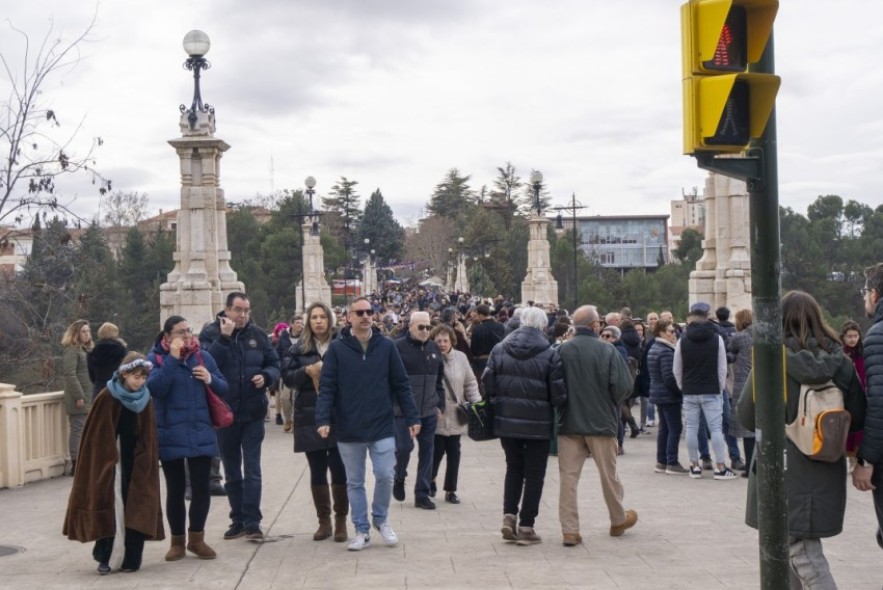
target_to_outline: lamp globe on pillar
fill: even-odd
[[[309,198],[309,214],[311,221],[311,227],[310,234],[313,236],[319,236],[319,222],[313,204],[314,188],[316,185],[316,178],[309,176],[305,179],[304,183],[306,187],[305,193]]]
[[[541,214],[541,209],[540,192],[543,180],[543,176],[541,172],[537,170],[531,172],[530,180],[534,191],[535,201],[534,207],[538,216]]]
[[[204,57],[209,51],[211,44],[207,34],[199,30],[192,30],[185,35],[183,42],[183,46],[188,58],[183,65],[185,69],[193,71],[194,79],[194,95],[190,110],[184,105],[179,106],[181,113],[188,112],[188,121],[191,129],[195,129],[197,121],[197,112],[203,112],[214,113],[213,108],[208,104],[203,104],[199,85],[200,71],[209,69],[211,65]]]

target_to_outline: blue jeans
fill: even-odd
[[[722,403],[723,397],[721,393],[705,394],[683,395],[683,402],[686,418],[686,441],[689,458],[691,463],[696,464],[699,460],[699,445],[698,441],[700,421],[700,415],[704,415],[710,430],[715,461],[719,464],[725,464],[726,458],[725,452],[726,447],[722,430]]]
[[[682,403],[657,403],[659,423],[659,428],[657,436],[657,464],[674,465],[678,463],[678,447],[683,427],[681,413]]]
[[[372,509],[372,517],[374,524],[379,525],[387,521],[392,490],[395,460],[395,437],[389,437],[372,442],[356,442],[350,443],[338,442],[338,450],[346,470],[348,495],[354,527],[357,533],[368,533],[370,529],[367,512],[367,496],[365,483],[366,465],[366,451],[370,455],[375,482]]]
[[[434,458],[434,441],[437,422],[437,414],[421,418],[421,429],[416,438],[418,449],[418,466],[414,489],[415,499],[421,500],[428,498]],[[411,437],[408,425],[403,417],[397,417],[395,435],[396,449],[395,480],[405,481],[411,452],[414,448],[415,442]]]
[[[729,395],[725,391],[722,395],[723,398],[722,403],[722,428],[729,456],[732,461],[740,459],[740,453],[737,439],[729,434],[732,411]]]
[[[236,421],[229,427],[217,431],[217,440],[225,475],[227,496],[231,508],[229,517],[233,523],[241,523],[247,529],[258,527],[262,519],[260,507],[262,491],[261,458],[261,449],[265,434],[264,419],[240,422]]]

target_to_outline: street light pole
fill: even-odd
[[[562,210],[571,212],[572,224],[573,262],[573,306],[571,313],[575,311],[578,306],[578,245],[577,222],[576,215],[577,211],[587,208],[587,206],[582,205],[575,197],[575,193],[572,193],[571,205],[567,206],[558,206],[553,208],[559,212],[556,219],[556,229],[563,230]]]
[[[534,206],[537,216],[541,216],[541,208],[540,191],[542,186],[543,176],[541,172],[535,169],[531,174],[530,179],[534,192],[535,201]]]
[[[311,223],[310,235],[319,236],[319,216],[322,214],[317,212],[313,209],[313,198],[316,181],[314,177],[308,176],[305,180],[305,184],[306,188],[304,192],[309,198],[309,210],[303,213],[303,198],[298,204],[298,213],[290,215],[294,218],[298,220],[299,231],[301,240],[301,264],[302,270],[301,293],[301,300],[302,312],[306,311],[307,304],[306,299],[306,272],[307,268],[305,250],[305,235],[303,225],[303,219],[309,219]]]
[[[192,104],[189,110],[183,103],[179,108],[181,113],[188,112],[188,122],[191,129],[195,129],[198,118],[197,112],[214,114],[214,108],[208,104],[203,104],[199,85],[200,71],[209,69],[212,65],[203,57],[210,50],[210,40],[205,32],[198,30],[192,30],[184,36],[183,44],[185,51],[189,57],[183,64],[184,68],[193,72],[194,78],[194,92]]]

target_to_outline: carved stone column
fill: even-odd
[[[526,277],[522,283],[522,295],[521,300],[524,305],[530,300],[538,304],[559,303],[558,296],[558,285],[551,272],[550,253],[550,246],[547,236],[547,227],[550,222],[546,218],[533,214],[529,222],[528,260]]]

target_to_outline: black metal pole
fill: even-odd
[[[575,192],[572,197],[572,208],[571,206],[573,226],[572,228],[573,254],[573,277],[574,282],[573,291],[574,295],[572,313],[577,309],[578,303],[578,249],[577,234],[576,207]]]
[[[784,475],[785,438],[784,434],[785,412],[784,356],[780,302],[781,277],[776,114],[774,108],[761,139],[755,144],[760,152],[760,179],[748,179],[752,272],[754,383],[760,385],[754,390],[757,433],[757,486],[761,589],[776,590],[789,587],[788,517]],[[762,59],[752,71],[774,74],[774,43],[771,35]]]

